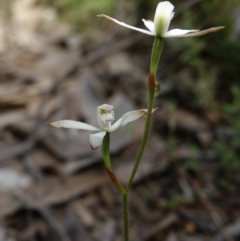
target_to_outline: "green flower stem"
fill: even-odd
[[[156,75],[157,69],[158,67],[161,54],[163,45],[163,38],[159,37],[156,37],[154,41],[152,51],[151,58],[150,69],[150,73],[154,74],[155,77]]]
[[[148,113],[143,137],[139,150],[134,166],[133,170],[130,177],[129,181],[126,188],[126,193],[128,193],[131,187],[136,173],[143,155],[146,144],[148,137],[151,123],[153,106],[154,98],[155,82],[155,78],[153,74],[149,74],[148,85]]]
[[[110,136],[109,132],[106,132],[106,136],[105,134],[102,145],[102,155],[105,165],[106,166],[108,170],[112,171],[111,163],[110,161],[109,146],[110,140]]]
[[[136,159],[131,175],[124,193],[122,195],[123,214],[124,228],[124,241],[129,241],[129,229],[128,206],[128,194],[133,183],[134,179],[135,176],[139,166],[145,149],[148,137],[150,130],[152,116],[153,104],[155,96],[155,94],[159,93],[161,88],[159,83],[156,82],[155,78],[162,50],[163,43],[163,39],[159,37],[156,37],[154,41],[152,52],[150,68],[150,72],[148,82],[148,112],[147,119],[145,125],[144,134]]]
[[[148,113],[146,122],[145,127],[144,134],[140,147],[135,163],[133,170],[126,188],[124,193],[122,195],[123,217],[124,225],[124,241],[129,241],[129,228],[128,207],[128,194],[133,182],[136,173],[143,155],[146,144],[148,137],[150,129],[152,115],[154,96],[155,82],[155,78],[153,74],[149,74],[148,85],[148,93],[149,91],[148,98]]]
[[[124,193],[123,195],[122,193],[122,198],[123,214],[123,220],[124,236],[124,241],[129,241],[129,226],[128,209],[128,193]]]

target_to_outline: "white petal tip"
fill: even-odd
[[[93,146],[90,144],[92,150],[95,150],[99,148],[100,146],[97,147]]]
[[[98,17],[105,18],[111,21],[113,21],[113,18],[110,17],[104,14],[100,14],[96,16]]]
[[[149,113],[147,109],[142,109],[143,113],[145,113],[145,115],[148,115]],[[152,113],[154,113],[158,108],[159,107],[152,109]]]
[[[218,27],[214,27],[204,30],[200,31],[187,34],[185,35],[188,36],[189,34],[190,38],[192,36],[198,36],[207,35],[205,34],[216,32],[223,29],[224,28],[226,27],[224,26],[220,26]]]
[[[158,108],[159,107],[155,108],[152,110],[152,113],[154,113]]]
[[[220,26],[218,27],[213,27],[205,30],[199,31],[202,32],[206,32],[206,34],[209,33],[218,31],[223,29],[224,28],[226,27],[224,26]]]
[[[220,30],[226,27],[224,26],[218,26],[220,27],[215,27],[216,31]]]
[[[58,128],[61,128],[62,127],[59,121],[55,121],[57,122],[47,123],[50,127]]]

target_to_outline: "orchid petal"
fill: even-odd
[[[147,109],[140,109],[142,110],[137,110],[128,112],[123,115],[120,119],[113,124],[109,130],[109,132],[113,132],[114,131],[120,127],[126,125],[126,124],[137,120],[148,115],[148,113]],[[153,113],[155,110],[157,109],[153,109]]]
[[[215,27],[200,31],[194,30],[181,30],[184,31],[189,31],[188,33],[182,34],[184,33],[177,35],[176,33],[178,32],[175,30],[178,30],[180,34],[180,32],[179,29],[175,29],[167,32],[164,37],[166,38],[175,37],[189,37],[200,36],[210,33],[218,31],[224,28],[224,26],[219,26],[221,27]],[[175,33],[173,32],[172,34],[172,31],[176,31]]]
[[[140,32],[153,36],[155,36],[155,34],[150,31],[145,30],[140,28],[137,28],[119,21],[106,15],[102,14],[101,15],[97,15],[98,17],[102,17],[114,22],[124,27]]]
[[[172,19],[174,14],[173,11],[174,7],[170,2],[166,1],[164,2],[160,2],[158,5],[155,13],[154,22],[155,27],[156,35],[163,37],[164,35],[167,31],[169,27],[171,20]]]
[[[89,137],[89,141],[92,148],[94,150],[100,147],[102,144],[103,139],[106,134],[106,131],[101,131],[103,132],[99,132],[94,134],[90,134]]]
[[[153,33],[155,34],[155,29],[154,22],[150,20],[141,19],[143,20],[141,21],[143,21],[145,26]]]
[[[95,127],[82,122],[75,121],[71,120],[61,120],[59,121],[58,121],[50,123],[48,124],[52,127],[61,128],[66,128],[79,129],[93,131],[99,131],[100,129]]]

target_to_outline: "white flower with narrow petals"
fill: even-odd
[[[203,35],[220,30],[221,29],[225,27],[215,27],[207,29],[202,31],[196,30],[191,30],[175,29],[168,31],[169,26],[172,18],[173,18],[174,14],[173,10],[174,6],[168,1],[163,1],[165,2],[160,2],[157,7],[155,14],[154,21],[142,19],[145,25],[149,30],[146,30],[129,25],[103,14],[97,16],[102,17],[114,22],[120,25],[128,28],[134,30],[153,36],[156,36],[164,38],[179,37],[188,37],[199,36]]]
[[[137,120],[147,115],[148,113],[146,109],[137,110],[128,112],[126,113],[118,120],[113,124],[112,124],[115,118],[115,116],[112,105],[104,104],[97,108],[97,117],[100,128],[92,126],[88,124],[71,120],[62,120],[51,123],[49,123],[50,126],[58,128],[66,128],[79,129],[91,131],[100,131],[94,134],[90,134],[89,139],[90,144],[92,148],[92,149],[96,149],[102,145],[102,143],[103,139],[106,134],[106,132],[112,132],[119,128],[120,127]]]

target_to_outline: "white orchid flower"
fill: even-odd
[[[137,110],[128,112],[126,113],[118,120],[112,125],[113,122],[115,118],[115,116],[112,105],[104,104],[97,108],[97,117],[100,128],[92,126],[88,124],[81,122],[70,120],[62,120],[51,123],[49,123],[50,126],[58,128],[62,128],[60,127],[66,128],[79,129],[91,131],[101,131],[94,134],[90,134],[89,139],[90,144],[92,148],[92,149],[96,149],[102,145],[102,142],[106,132],[112,132],[119,128],[120,127],[137,120],[147,115],[148,113],[146,109]]]
[[[142,19],[145,25],[149,30],[146,30],[129,25],[103,14],[97,16],[102,17],[114,22],[120,25],[128,28],[134,30],[153,36],[158,36],[163,38],[180,37],[188,37],[199,36],[203,35],[220,30],[221,29],[225,27],[215,27],[207,29],[202,31],[196,30],[191,30],[175,29],[168,31],[169,26],[172,18],[173,18],[174,14],[173,10],[174,6],[168,1],[163,1],[165,2],[160,2],[157,7],[155,14],[154,21]]]

